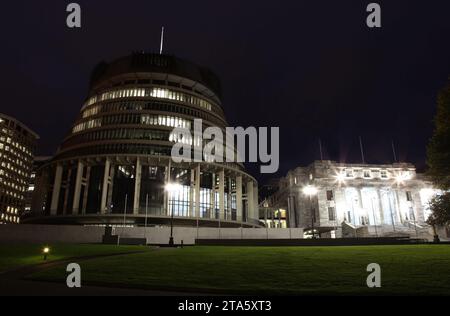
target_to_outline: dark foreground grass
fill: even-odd
[[[48,246],[50,249],[50,253],[48,256],[47,261],[61,260],[70,258],[96,255],[115,254],[125,252],[129,252],[149,249],[145,247],[126,246],[96,245],[80,244],[76,245],[70,244],[43,245],[31,244],[26,245],[21,244],[19,245],[0,245],[0,272],[28,265],[36,264],[44,262],[42,252],[44,247]]]
[[[154,289],[182,289],[213,293],[220,292],[231,294],[272,294],[276,295],[299,294],[356,294],[375,295],[379,294],[400,295],[450,295],[450,247],[445,245],[416,245],[412,246],[368,246],[339,247],[190,247],[182,249],[164,249],[138,254],[92,260],[82,264],[82,283]],[[367,273],[366,268],[369,263],[377,263],[381,265],[382,273],[382,288],[370,289],[366,286]],[[32,275],[34,279],[64,282],[66,275],[63,267]]]

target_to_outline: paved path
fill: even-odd
[[[99,258],[140,253],[141,252],[130,252],[118,254],[90,256],[74,258],[48,262],[31,266],[27,266],[12,270],[0,273],[0,296],[205,296],[206,294],[152,290],[130,289],[109,287],[93,286],[84,286],[72,289],[68,288],[65,283],[44,282],[38,281],[24,280],[25,277],[34,273],[57,267],[66,265],[72,262],[80,262]]]

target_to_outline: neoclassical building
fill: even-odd
[[[278,181],[276,193],[272,194],[261,206],[260,219],[270,227],[300,227],[310,234],[313,228],[315,233],[327,237],[346,237],[385,236],[398,234],[423,235],[428,233],[429,228],[425,222],[430,213],[428,202],[437,192],[423,175],[417,174],[414,166],[407,163],[399,163],[382,165],[366,164],[347,164],[330,161],[316,161],[306,167],[300,167],[288,172],[287,176]]]
[[[134,53],[109,63],[102,62],[92,71],[89,93],[80,113],[53,159],[38,170],[32,207],[33,217],[25,221],[31,223],[98,225],[167,225],[173,214],[175,225],[185,226],[258,227],[258,185],[254,178],[245,172],[242,164],[236,163],[185,162],[176,164],[171,160],[171,148],[177,139],[171,132],[176,126],[193,130],[194,119],[203,119],[203,128],[217,126],[225,130],[227,123],[221,101],[221,91],[219,79],[208,69],[172,56],[144,53]],[[195,140],[193,145],[202,149],[204,144],[201,140]],[[177,190],[167,190],[168,186],[176,183]]]

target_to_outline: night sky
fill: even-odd
[[[444,86],[450,73],[450,0],[418,1],[404,0],[378,1],[382,6],[382,29],[370,29],[365,25],[367,1],[300,1],[137,1],[74,1],[82,5],[82,29],[66,28],[66,5],[73,1],[14,1],[2,2],[0,22],[2,47],[0,51],[2,98],[0,112],[14,116],[41,135],[38,154],[51,156],[69,129],[85,99],[91,69],[102,60],[108,61],[137,50],[158,51],[161,25],[166,27],[165,53],[172,54],[211,68],[222,80],[224,106],[230,126],[279,126],[281,134],[280,154],[281,164],[279,174],[260,176],[258,165],[249,165],[249,171],[263,182],[271,177],[285,175],[288,170],[319,158],[318,137],[322,139],[325,158],[345,162],[360,162],[358,135],[363,137],[366,159],[369,163],[392,163],[391,139],[395,141],[400,160],[414,163],[422,170],[425,165],[427,142],[432,132],[437,92]]]

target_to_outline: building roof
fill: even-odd
[[[40,139],[39,135],[24,124],[18,120],[12,117],[2,113],[0,113],[0,119],[2,118],[7,120],[15,122],[16,124],[20,126],[25,130],[32,135],[37,139]]]

